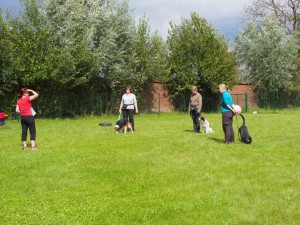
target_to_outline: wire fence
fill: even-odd
[[[70,118],[78,116],[100,116],[103,114],[117,114],[119,109],[122,93],[115,94],[108,92],[90,92],[65,93],[60,95],[42,95],[36,100],[32,102],[38,118]],[[234,102],[242,107],[244,112],[246,112],[260,108],[267,109],[273,109],[296,108],[300,107],[300,92],[288,92],[284,93],[275,93],[258,95],[252,100],[247,93],[241,94],[236,94],[232,95]],[[214,112],[219,110],[221,99],[219,94],[201,93],[203,100],[202,112]],[[3,111],[9,114],[9,119],[18,119],[18,114],[15,113],[15,107],[17,100],[16,95],[7,95],[0,98],[0,111]],[[190,93],[188,92],[176,96],[172,99],[172,103],[176,111],[183,112],[187,112],[189,107]],[[139,110],[139,112],[145,113],[149,113],[153,112],[153,106],[150,104],[153,100],[148,92],[143,95],[137,95]],[[161,102],[160,95],[157,96],[158,107],[154,112],[160,112]]]

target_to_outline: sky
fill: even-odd
[[[152,31],[157,30],[165,40],[168,34],[169,22],[172,21],[179,25],[182,18],[190,18],[190,13],[194,11],[200,16],[204,18],[216,29],[219,34],[223,34],[231,41],[233,41],[238,32],[243,26],[244,23],[243,12],[245,5],[250,4],[253,0],[129,0],[129,5],[137,21],[144,15],[148,20]],[[20,9],[18,0],[0,0],[0,7],[3,9],[10,8],[14,14]]]

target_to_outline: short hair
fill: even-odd
[[[193,90],[198,91],[198,90],[196,86],[192,86],[191,89],[192,92]]]
[[[132,93],[132,89],[131,86],[127,86],[125,90],[126,92],[126,90],[130,90],[130,93]]]
[[[218,86],[221,87],[225,90],[227,90],[227,86],[223,83]]]

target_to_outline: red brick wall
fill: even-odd
[[[243,108],[245,108],[245,93],[247,93],[248,99],[248,107],[249,109],[253,108],[257,106],[255,98],[255,94],[252,85],[245,83],[238,83],[238,84],[234,86],[231,90],[229,90],[233,98],[234,103],[239,105]]]
[[[151,98],[150,99],[151,104],[150,105],[150,111],[154,112],[158,112],[160,107],[160,112],[170,112],[174,111],[174,108],[169,97],[168,90],[164,84],[160,81],[154,81],[150,87]]]

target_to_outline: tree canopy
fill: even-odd
[[[228,42],[224,38],[223,36],[218,35],[214,28],[203,18],[201,18],[197,13],[191,13],[191,19],[183,19],[179,25],[171,22],[171,29],[169,32],[168,43],[171,71],[171,81],[176,92],[180,92],[189,89],[193,85],[195,85],[206,91],[210,90],[216,93],[219,83],[226,83],[230,86],[236,82],[237,74],[237,60],[234,51],[230,51]]]
[[[249,21],[244,29],[238,35],[236,39],[236,48],[240,61],[249,71],[248,79],[255,87],[260,92],[268,93],[277,92],[281,90],[285,90],[292,85],[292,71],[296,56],[298,45],[296,39],[292,36],[288,34],[286,28],[282,27],[274,17],[265,17],[261,23],[257,23],[254,21]]]

